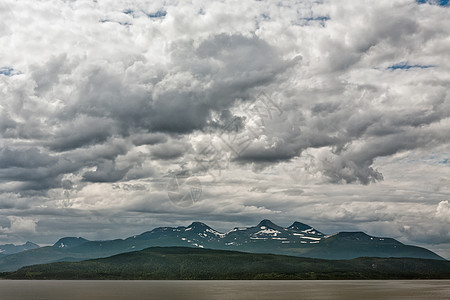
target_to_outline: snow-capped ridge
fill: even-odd
[[[306,224],[305,224],[297,221],[296,220],[293,224],[286,228],[289,229],[293,229],[301,231],[307,230],[312,228],[312,227]]]
[[[290,226],[286,228],[287,230],[294,231],[297,233],[309,234],[321,236],[325,236],[323,233],[308,225],[297,221]]]
[[[73,259],[74,255],[86,258],[103,257],[133,251],[137,251],[151,247],[189,247],[261,253],[266,253],[327,259],[351,259],[359,257],[406,257],[444,260],[443,258],[429,250],[420,247],[405,245],[391,238],[377,237],[360,232],[340,232],[336,234],[325,236],[314,228],[305,224],[296,222],[288,228],[283,228],[266,219],[261,221],[257,226],[245,227],[237,227],[223,235],[202,222],[193,222],[190,226],[166,227],[159,227],[141,234],[122,239],[99,241],[88,241],[82,238],[70,237],[61,239],[52,247],[44,247],[27,251],[17,257],[1,254],[0,259],[3,263],[10,261],[15,263],[15,258],[22,259],[19,264],[5,266],[1,271],[8,271],[31,263],[36,264],[59,261],[68,258]]]
[[[65,249],[78,246],[84,243],[88,242],[88,240],[81,237],[65,237],[60,239],[52,246],[54,247],[63,249],[61,248],[64,248]]]

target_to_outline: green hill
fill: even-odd
[[[3,273],[1,277],[7,279],[131,279],[135,280],[144,279],[148,280],[155,279],[215,279],[219,280],[228,279],[450,279],[450,261],[407,258],[360,258],[349,260],[328,260],[265,254],[256,254],[232,251],[179,247],[155,247],[135,252],[125,253],[106,258],[89,260],[80,262],[62,262],[24,267],[15,272]]]

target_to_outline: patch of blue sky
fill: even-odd
[[[422,4],[428,3],[429,4],[434,5],[445,6],[449,6],[449,0],[416,0],[417,3]]]
[[[431,153],[428,155],[418,155],[414,153],[412,153],[406,157],[403,158],[399,160],[399,162],[408,163],[422,164],[431,165],[443,165],[450,166],[450,153],[446,152],[442,153]]]
[[[152,18],[162,18],[166,16],[167,14],[168,13],[164,10],[158,10],[157,12],[153,13],[146,13],[147,17]]]
[[[323,27],[325,26],[327,21],[331,19],[330,18],[329,16],[315,16],[311,17],[301,18],[293,25],[307,26],[314,25],[319,25]]]
[[[12,76],[21,74],[21,72],[17,71],[13,68],[9,67],[0,67],[0,75],[7,76]]]
[[[271,19],[269,15],[264,13],[262,14],[261,15],[262,19],[266,20],[270,20]]]
[[[129,22],[123,22],[112,20],[107,19],[103,19],[98,22],[103,23],[115,23],[119,24],[123,26],[129,26],[133,24]]]
[[[160,9],[158,11],[150,13],[145,12],[141,10],[136,11],[132,9],[126,9],[122,11],[124,14],[131,15],[134,19],[134,17],[138,17],[144,15],[148,17],[149,18],[162,18],[166,16],[167,14],[166,10]]]
[[[304,18],[304,20],[309,21],[326,21],[330,20],[330,17],[328,16],[318,16],[314,17]]]
[[[387,67],[387,69],[392,70],[400,70],[419,69],[424,69],[436,67],[434,65],[430,65],[414,64],[410,64],[406,62],[401,62]]]

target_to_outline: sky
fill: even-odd
[[[425,246],[450,260],[450,8],[447,1],[384,0],[376,1],[325,0],[283,1],[210,1],[82,0],[24,1],[2,0],[0,4],[0,243],[22,243],[29,240],[42,245],[51,244],[62,236],[80,236],[90,239],[124,238],[161,226],[181,226],[199,220],[224,233],[236,226],[251,226],[266,218],[283,227],[300,220],[328,234],[340,231],[363,231],[371,235],[393,237],[404,243]]]

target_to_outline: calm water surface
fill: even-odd
[[[59,299],[195,299],[347,299],[450,299],[450,280],[376,281],[52,281],[30,281],[0,280],[0,300]]]

